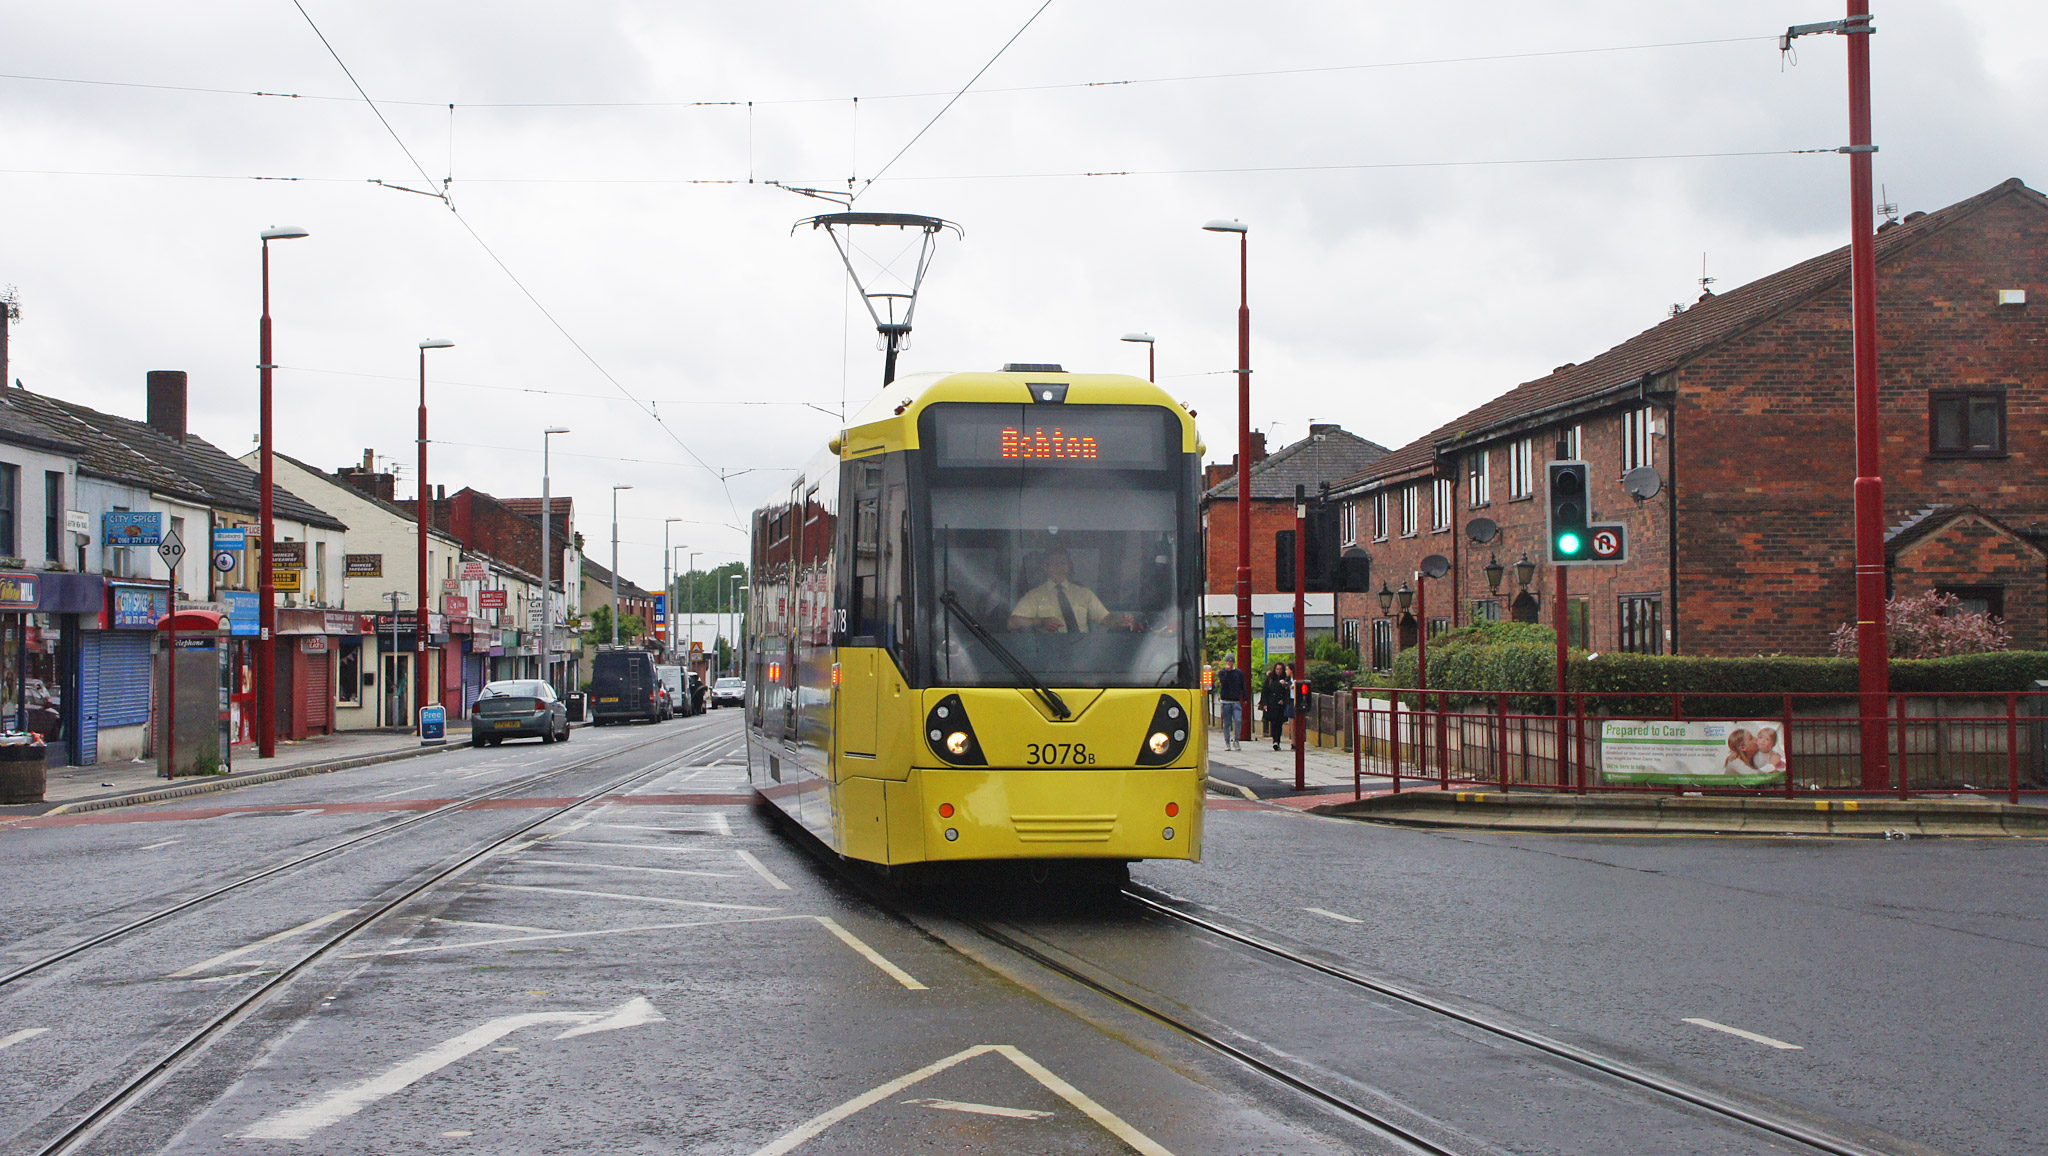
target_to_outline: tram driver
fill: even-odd
[[[1072,580],[1072,560],[1065,547],[1056,547],[1044,556],[1045,581],[1026,593],[1016,604],[1008,620],[1009,630],[1069,633],[1085,633],[1097,628],[1131,631],[1142,630],[1142,621],[1136,614],[1111,612],[1092,590]]]

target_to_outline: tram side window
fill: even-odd
[[[881,515],[879,499],[875,497],[860,497],[855,500],[852,569],[852,622],[849,629],[859,645],[873,645],[882,631],[880,599],[881,563]]]

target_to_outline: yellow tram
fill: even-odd
[[[1200,673],[1201,540],[1197,504],[1201,454],[1191,414],[1144,379],[1012,365],[1003,371],[900,378],[866,406],[778,501],[753,513],[747,647],[749,780],[768,800],[841,855],[878,864],[1011,859],[1122,862],[1148,858],[1199,859],[1207,756]]]

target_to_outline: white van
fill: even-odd
[[[666,692],[674,715],[686,717],[693,713],[691,698],[686,691],[686,684],[683,668],[678,665],[658,665],[655,669],[660,683]]]

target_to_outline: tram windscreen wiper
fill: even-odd
[[[1004,665],[1043,701],[1058,719],[1065,720],[1071,717],[1072,713],[1060,696],[1025,666],[961,604],[954,592],[948,590],[942,594],[940,600],[960,621],[971,634],[993,652]]]

